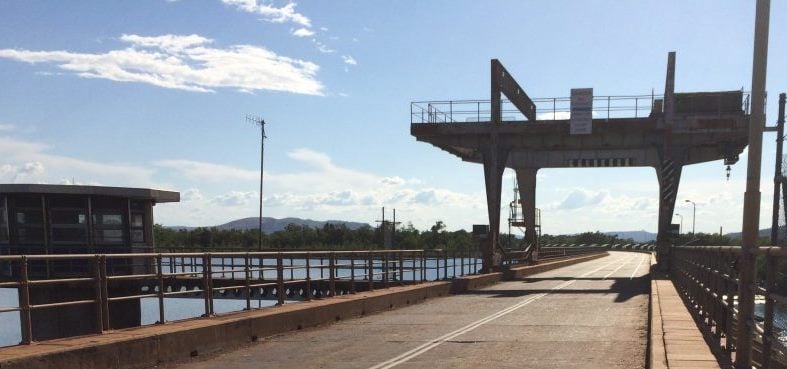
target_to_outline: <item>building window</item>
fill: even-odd
[[[131,212],[130,230],[131,234],[131,243],[145,243],[145,222],[144,203],[137,201],[132,201],[130,206]]]
[[[7,202],[6,197],[3,196],[0,200],[0,243],[9,243],[9,228],[8,221]]]
[[[8,213],[11,219],[8,219],[9,223],[13,221],[15,232],[15,239],[18,244],[23,245],[44,245],[44,240],[42,200],[40,196],[21,196],[14,197]]]
[[[51,239],[53,244],[79,244],[84,245],[88,243],[87,212],[87,206],[85,198],[65,197],[54,197],[48,197],[51,229]]]
[[[124,200],[116,198],[96,198],[93,202],[94,208],[92,218],[94,230],[94,242],[97,244],[123,244],[126,238],[124,212],[125,211]]]

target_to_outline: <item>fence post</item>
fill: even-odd
[[[158,287],[157,295],[158,303],[159,316],[159,320],[158,324],[165,324],[164,303],[164,285],[162,265],[162,260],[163,256],[160,253],[155,256],[156,260],[156,264],[157,268],[156,275]]]
[[[311,275],[311,269],[310,264],[311,254],[307,252],[306,255],[306,295],[305,297],[308,302],[312,299],[312,293],[311,278],[310,273]]]
[[[356,253],[352,252],[349,254],[350,260],[350,291],[351,295],[356,293],[355,282],[355,264],[354,260],[355,258],[355,254]]]
[[[94,281],[95,309],[95,316],[96,332],[100,334],[104,332],[103,325],[103,312],[102,283],[100,268],[100,261],[101,255],[94,255],[92,261],[93,277]]]
[[[426,266],[426,261],[425,259],[426,255],[424,250],[422,250],[418,253],[420,253],[421,271],[421,277],[420,281],[423,282],[426,278],[425,268]]]
[[[383,253],[383,269],[382,267],[384,287],[387,288],[390,286],[389,283],[389,268],[388,264],[389,260],[388,252],[387,251]]]
[[[367,273],[368,281],[368,290],[373,292],[374,288],[374,282],[373,284],[374,276],[373,256],[373,252],[367,252],[367,265],[368,269]]]
[[[31,309],[29,295],[29,287],[28,264],[27,256],[23,255],[20,261],[20,275],[21,279],[20,294],[20,299],[19,303],[21,310],[20,315],[22,332],[21,332],[23,344],[32,344],[32,328]]]
[[[403,254],[400,250],[398,253],[399,266],[398,264],[398,278],[400,285],[404,285],[404,261]]]
[[[246,306],[245,310],[251,310],[251,298],[250,275],[250,257],[247,251],[244,258],[244,272],[245,288]]]
[[[329,255],[329,284],[330,296],[333,297],[336,295],[336,287],[335,283],[336,275],[335,252],[331,252]]]
[[[109,310],[109,297],[108,288],[107,267],[107,263],[106,256],[102,255],[99,261],[101,285],[102,291],[101,290],[102,306],[102,327],[105,331],[110,329]]]
[[[283,305],[285,301],[284,284],[283,277],[284,279],[283,265],[283,261],[282,254],[279,252],[276,257],[277,273],[277,305],[279,306]]]
[[[766,286],[765,284],[766,296],[764,318],[764,325],[762,337],[763,351],[763,368],[770,368],[773,334],[774,306],[774,300],[771,295],[776,287],[776,272],[777,266],[775,257],[766,254]]]
[[[211,315],[211,308],[212,290],[210,286],[210,253],[203,253],[202,256],[203,288],[205,314],[203,316],[207,317]]]

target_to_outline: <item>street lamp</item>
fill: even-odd
[[[680,217],[680,221],[679,234],[682,234],[683,218],[683,216],[681,214],[677,213],[675,213],[675,217],[676,216]]]
[[[692,236],[696,235],[695,234],[696,218],[696,203],[688,199],[684,201],[693,205],[692,227]]]

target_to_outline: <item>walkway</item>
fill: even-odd
[[[650,255],[637,253],[611,252],[609,256],[539,274],[520,280],[501,283],[465,294],[431,300],[424,303],[379,314],[344,321],[325,327],[294,332],[268,338],[246,348],[173,366],[179,369],[210,369],[275,367],[280,368],[430,368],[644,368],[647,339],[648,298]]]

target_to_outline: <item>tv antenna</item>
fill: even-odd
[[[263,248],[262,233],[263,233],[262,229],[263,193],[263,179],[264,157],[264,142],[267,137],[265,133],[265,120],[257,116],[246,114],[246,121],[259,128],[261,133],[261,145],[260,168],[260,180],[259,203],[259,217],[258,240],[258,248],[261,252]]]

